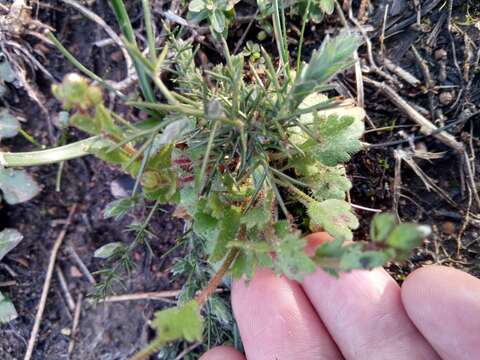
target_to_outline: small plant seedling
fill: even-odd
[[[229,25],[231,21],[235,16],[234,5],[240,1],[238,0],[194,0],[189,2],[188,8],[189,10],[188,17],[192,22],[197,23],[207,20],[209,25],[214,32],[226,36],[228,31]]]

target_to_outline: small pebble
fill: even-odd
[[[443,105],[450,105],[454,100],[454,94],[451,92],[446,91],[439,94],[439,102]]]
[[[443,49],[437,49],[434,54],[434,57],[437,61],[446,59],[448,54],[447,55],[447,51]]]
[[[111,60],[115,62],[119,62],[122,61],[123,57],[123,55],[121,51],[117,51],[113,53],[110,56]]]
[[[129,176],[127,175],[122,175],[117,178],[111,182],[110,187],[111,194],[116,198],[122,198],[130,196],[132,192],[135,182],[136,181]]]
[[[452,235],[456,231],[456,227],[454,223],[450,221],[446,221],[442,223],[442,232],[448,235]]]
[[[61,330],[61,334],[68,337],[71,336],[72,332],[70,328],[62,328]]]
[[[76,266],[71,266],[69,270],[70,274],[73,278],[79,278],[83,276],[83,275],[80,271]]]

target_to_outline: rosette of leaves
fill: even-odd
[[[188,18],[195,23],[199,23],[205,20],[207,20],[212,29],[216,33],[225,35],[227,34],[229,25],[233,20],[235,16],[234,5],[240,1],[238,0],[194,0],[189,2],[188,11]]]

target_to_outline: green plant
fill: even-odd
[[[7,169],[3,167],[1,156],[0,157],[0,189],[3,194],[3,198],[7,203],[12,205],[27,201],[34,197],[40,192],[40,187],[34,179],[27,173],[23,170]],[[19,121],[6,109],[2,109],[0,112],[0,140],[16,136],[21,129]],[[0,201],[2,198],[0,195]]]
[[[12,205],[24,202],[30,200],[40,192],[40,187],[37,183],[28,173],[23,170],[8,169],[4,168],[0,157],[0,191],[1,189],[0,201],[5,200],[8,204]],[[5,108],[0,111],[0,140],[16,136],[21,129],[19,121]],[[4,258],[6,254],[19,244],[23,237],[16,229],[5,229],[0,232],[0,261]],[[0,292],[0,324],[7,322],[16,318],[17,314],[13,303]]]
[[[13,229],[5,229],[0,232],[0,262],[4,257],[4,256],[19,244],[23,237],[17,230]],[[18,316],[15,308],[12,302],[7,298],[0,292],[0,324],[8,322],[14,319]]]
[[[324,19],[325,14],[330,15],[334,12],[335,6],[335,0],[304,0],[290,1],[268,0],[257,0],[257,3],[261,16],[266,17],[271,16],[274,11],[275,3],[277,3],[279,7],[283,7],[284,9],[288,9],[290,14],[296,16],[303,16],[304,14],[308,14],[309,19],[315,23],[319,23]]]
[[[208,71],[195,66],[193,45],[175,38],[171,33],[159,55],[149,46],[148,56],[143,55],[137,44],[126,36],[126,47],[143,75],[140,87],[147,90],[153,83],[165,101],[150,98],[153,92],[143,91],[144,98],[126,103],[150,115],[147,120],[132,124],[104,106],[100,88],[78,75],[70,75],[52,89],[54,94],[71,113],[70,124],[92,136],[82,142],[44,151],[24,154],[0,154],[1,163],[6,166],[24,166],[59,161],[90,154],[119,166],[137,180],[132,196],[108,205],[107,216],[120,217],[144,198],[154,203],[144,223],[132,226],[138,234],[131,245],[111,244],[98,250],[97,256],[128,262],[128,255],[135,246],[146,241],[148,222],[160,203],[176,203],[175,215],[186,221],[188,242],[217,270],[201,292],[182,299],[177,307],[157,312],[152,325],[157,331],[158,337],[132,359],[144,358],[168,342],[177,339],[200,340],[203,332],[202,309],[226,274],[251,277],[257,267],[265,267],[296,280],[320,267],[334,274],[355,269],[370,269],[391,260],[403,260],[426,234],[425,228],[410,224],[397,225],[393,216],[388,214],[377,215],[372,223],[371,242],[351,242],[358,221],[345,197],[351,186],[343,164],[361,147],[364,111],[348,102],[319,94],[329,89],[328,83],[335,75],[353,64],[353,53],[360,44],[359,37],[351,33],[343,33],[334,38],[327,37],[307,64],[297,63],[297,71],[292,70],[286,39],[284,17],[277,3],[273,13],[275,39],[280,59],[277,67],[265,49],[261,49],[261,61],[245,61],[246,54],[231,55],[223,38],[225,62]],[[306,254],[302,232],[326,230],[335,240],[320,246],[312,257]],[[113,1],[118,18],[126,19],[122,0]],[[165,86],[162,75],[168,72],[174,89]],[[122,23],[124,35],[132,28]],[[146,16],[146,29],[152,28]],[[297,218],[291,215],[294,208]]]
[[[192,22],[197,23],[207,20],[212,30],[216,33],[226,35],[228,30],[229,24],[235,15],[234,8],[235,4],[239,2],[239,0],[194,0],[189,2],[188,10],[189,9],[188,17]]]

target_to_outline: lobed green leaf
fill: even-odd
[[[336,238],[350,240],[353,238],[352,229],[356,229],[359,225],[358,218],[351,212],[351,208],[350,204],[342,200],[336,199],[329,199],[322,202],[313,201],[308,206],[307,210],[311,223],[311,227],[321,227],[331,235]]]
[[[203,330],[203,320],[200,314],[200,306],[195,300],[191,300],[183,305],[156,312],[155,317],[151,324],[151,327],[156,330],[157,334],[156,342],[163,343],[179,339],[184,339],[188,341],[201,341]]]

